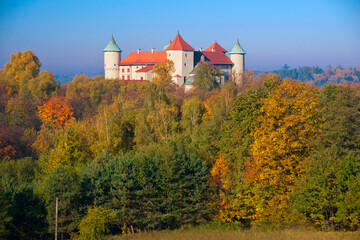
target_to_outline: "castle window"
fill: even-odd
[[[130,75],[128,75],[128,80],[130,80]]]
[[[124,70],[125,70],[123,67],[122,71],[124,74]]]
[[[123,80],[125,80],[125,76],[123,74],[122,79]]]
[[[116,64],[113,65],[116,66]]]
[[[187,57],[187,54],[185,54],[185,57]]]
[[[130,72],[130,68],[129,68],[127,72]]]
[[[171,57],[171,54],[169,54],[169,57]]]
[[[143,80],[143,77],[141,77],[141,80]]]
[[[186,66],[186,63],[184,63],[184,66]]]

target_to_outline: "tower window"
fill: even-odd
[[[186,63],[184,63],[184,66],[186,66]]]

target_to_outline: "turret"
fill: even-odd
[[[232,71],[236,78],[240,76],[244,72],[245,68],[245,55],[246,53],[239,43],[238,39],[235,45],[231,51],[229,52],[230,56],[230,59],[233,63]]]
[[[175,71],[173,74],[173,79],[172,79],[176,84],[180,86],[184,84],[186,77],[189,76],[194,67],[194,48],[193,48],[183,39],[179,33],[178,32],[175,38],[172,42],[166,49],[167,59],[172,60],[174,63]]]
[[[167,51],[166,50],[170,45],[172,43],[171,39],[168,44],[167,44],[163,47],[163,51]]]
[[[122,50],[118,47],[113,37],[114,36],[112,36],[108,44],[104,50],[103,49],[104,55],[104,65],[105,79],[118,79],[119,77],[120,69],[119,64],[121,60],[121,54]]]

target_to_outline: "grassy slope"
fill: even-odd
[[[138,233],[133,235],[119,236],[114,237],[111,239],[122,240],[139,239],[144,240],[159,240],[170,239],[189,240],[233,240],[231,239],[252,240],[336,240],[340,239],[347,240],[360,239],[360,232],[324,232],[305,230],[278,230],[272,231],[250,230],[231,229],[227,230],[219,229],[192,229],[188,230],[166,231],[156,232]]]

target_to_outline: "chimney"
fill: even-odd
[[[153,54],[155,50],[155,48],[151,48],[151,53]]]
[[[199,51],[202,52],[202,48],[200,46]]]
[[[137,54],[140,54],[141,50],[142,49],[137,49]]]

